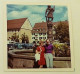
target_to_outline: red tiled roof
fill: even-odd
[[[41,22],[39,23],[35,23],[34,27],[33,28],[32,33],[46,33],[47,31],[47,23],[45,22]],[[53,25],[58,25],[60,22],[60,21],[58,22],[53,22]],[[68,21],[61,21],[63,23],[69,24],[68,23]],[[42,31],[35,31],[39,29],[42,29]]]
[[[35,29],[43,29],[43,28],[47,29],[47,23],[46,22],[43,22],[39,23],[35,23],[34,27],[32,28]]]
[[[17,19],[9,20],[7,22],[7,30],[18,29],[20,29],[23,24],[27,18],[19,18],[21,19]]]
[[[42,33],[40,32],[45,33],[47,32],[47,23],[45,22],[41,22],[39,23],[35,23],[34,27],[33,28],[32,33],[39,32],[37,33]],[[41,29],[41,31],[34,31],[37,29]]]

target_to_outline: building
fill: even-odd
[[[35,41],[38,42],[41,40],[46,40],[47,38],[47,26],[45,22],[40,22],[42,23],[36,23],[33,28],[32,31],[32,41],[35,42]]]
[[[45,22],[41,22],[39,23],[35,23],[35,24],[32,30],[32,41],[38,43],[40,40],[45,41],[47,38],[47,31],[48,31],[47,27],[47,23]],[[55,32],[54,27],[58,25],[60,22],[53,22],[53,29],[52,27],[53,31],[53,35],[56,33]],[[64,23],[68,23],[68,21],[61,21]],[[54,40],[54,36],[53,36],[53,40]]]
[[[28,18],[21,18],[19,19],[8,20],[7,23],[7,37],[8,39],[11,38],[14,33],[17,33],[15,34],[19,35],[19,40],[21,43],[21,39],[20,39],[22,35],[23,34],[27,35],[30,43],[32,42],[32,32],[31,34],[32,27]]]

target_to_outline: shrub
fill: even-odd
[[[69,46],[65,43],[54,42],[53,44],[55,53],[56,58],[57,57],[70,57],[70,50]]]

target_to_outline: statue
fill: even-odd
[[[52,9],[50,5],[48,5],[48,9],[47,7],[45,14],[46,20],[48,22],[52,22],[53,20],[53,13],[55,9],[55,5]]]
[[[53,13],[55,10],[55,5],[52,9],[50,5],[49,4],[46,10],[45,14],[47,25],[47,30],[48,28],[47,34],[47,38],[50,39],[50,42],[54,41],[53,40]]]

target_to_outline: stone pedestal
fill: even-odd
[[[53,40],[53,15],[54,9],[55,7],[52,8],[51,5],[48,5],[48,6],[45,13],[47,25],[48,32],[47,33],[47,37],[50,41],[51,43]]]
[[[53,24],[51,23],[47,23],[47,29],[48,29],[47,33],[47,37],[50,41],[51,43],[53,40],[53,28],[52,30]]]

